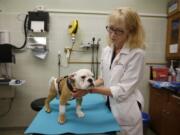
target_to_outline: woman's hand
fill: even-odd
[[[80,98],[85,95],[89,93],[89,91],[88,90],[84,90],[74,89],[75,92],[72,93],[72,96],[75,98]]]

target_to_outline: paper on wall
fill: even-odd
[[[169,52],[172,53],[177,53],[178,51],[178,44],[171,44],[169,47]]]
[[[43,32],[44,30],[44,21],[31,21],[31,28],[33,31],[34,32]]]

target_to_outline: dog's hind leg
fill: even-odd
[[[49,106],[50,101],[56,97],[56,92],[55,94],[53,93],[51,94],[49,94],[45,101],[45,111],[49,113],[50,111],[51,113],[50,104]]]
[[[50,106],[49,104],[51,100],[55,98],[57,94],[56,89],[55,91],[54,81],[52,81],[51,84],[49,91],[49,94],[45,101],[45,111],[49,113],[51,111]]]

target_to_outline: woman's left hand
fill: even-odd
[[[75,98],[80,98],[85,95],[88,94],[88,90],[84,90],[74,89],[75,92],[72,93],[72,96]]]

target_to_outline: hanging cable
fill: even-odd
[[[24,22],[24,31],[25,39],[23,45],[20,47],[18,47],[14,45],[7,43],[6,43],[2,45],[7,45],[11,46],[12,49],[18,50],[22,49],[26,46],[27,40],[27,25],[28,15],[26,15]]]
[[[28,15],[26,15],[24,22],[24,31],[25,39],[23,45],[21,47],[17,47],[13,45],[12,44],[13,49],[22,49],[26,46],[27,40],[27,25]]]
[[[97,40],[96,49],[96,74],[95,78],[98,79],[98,73],[99,75],[98,70],[98,59],[99,47],[99,43],[101,39],[100,38]]]
[[[91,70],[94,75],[95,75],[94,61],[94,47],[95,41],[95,37],[93,37],[92,40],[92,46],[91,44],[92,50],[92,61]]]

